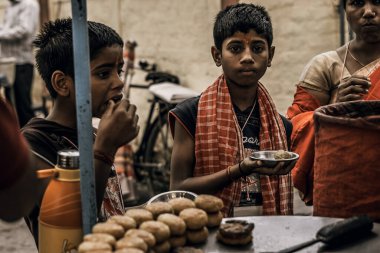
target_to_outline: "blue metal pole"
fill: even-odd
[[[91,233],[92,226],[96,223],[97,213],[95,182],[95,176],[93,166],[93,152],[92,148],[93,144],[92,116],[91,105],[90,72],[87,17],[86,0],[72,0],[72,13],[73,17],[72,21],[73,33],[74,73],[75,77],[76,107],[77,126],[78,140],[80,156],[80,174],[82,209],[83,230],[84,234]]]

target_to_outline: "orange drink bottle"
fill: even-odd
[[[75,252],[83,237],[82,224],[82,213],[81,206],[80,183],[79,156],[79,151],[75,150],[63,150],[58,152],[58,157],[57,164],[54,169],[39,171],[39,176],[50,173],[53,176],[44,194],[40,210],[39,223],[39,253],[44,253],[63,252],[61,253]]]

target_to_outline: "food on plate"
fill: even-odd
[[[163,202],[159,201],[160,202],[155,202],[148,204],[145,208],[153,214],[154,218],[157,218],[160,214],[167,213],[173,213],[173,209],[171,205],[167,202]]]
[[[98,251],[103,250],[101,251],[108,252],[106,251],[112,252],[112,248],[108,243],[102,242],[84,241],[86,242],[82,242],[78,247],[78,252],[81,253],[86,253],[97,250]]]
[[[193,244],[197,244],[205,242],[207,240],[209,233],[207,227],[202,227],[201,229],[197,230],[187,230],[186,232],[186,236],[187,242]]]
[[[205,252],[201,249],[196,248],[188,246],[184,246],[186,247],[179,247],[173,250],[173,253],[203,253]]]
[[[170,247],[171,247],[169,242],[170,241],[166,240],[162,242],[161,243],[156,245],[153,247],[153,251],[156,253],[169,253],[170,251]]]
[[[135,236],[139,237],[144,240],[146,244],[150,247],[152,247],[156,244],[156,240],[153,234],[145,230],[139,229],[129,229],[125,234],[125,236]]]
[[[208,213],[208,218],[207,227],[211,228],[219,226],[223,218],[223,215],[221,211],[219,211],[215,213]]]
[[[111,216],[108,221],[108,222],[112,222],[116,223],[120,225],[126,230],[128,230],[132,228],[136,228],[137,225],[135,220],[131,217],[124,215],[114,215],[116,216]]]
[[[190,208],[194,208],[195,206],[195,202],[187,198],[173,198],[175,199],[170,199],[168,202],[172,207],[174,211],[174,213],[178,215],[183,209]]]
[[[252,242],[252,231],[254,227],[254,224],[243,220],[230,220],[225,223],[220,225],[220,226],[217,233],[217,239],[218,241],[228,245],[244,245],[248,244]]]
[[[113,236],[117,239],[122,238],[125,232],[124,228],[120,225],[115,223],[109,222],[102,222],[94,225],[92,229],[92,233],[105,233],[109,234]]]
[[[120,249],[113,252],[116,253],[143,253],[145,252],[139,249],[133,248],[122,248],[124,249]]]
[[[186,243],[186,236],[184,233],[183,235],[177,236],[173,236],[169,238],[169,242],[171,246],[171,248],[175,248],[184,246]]]
[[[114,237],[114,236],[111,235],[106,233],[98,233],[94,234],[89,234],[85,235],[83,239],[84,241],[99,242],[103,242],[107,243],[111,246],[113,247],[115,245],[116,241]]]
[[[207,212],[208,213],[214,213],[220,211],[223,207],[223,201],[219,198],[215,196],[206,194],[201,194],[196,197],[194,201],[197,208],[199,208]]]
[[[183,219],[186,224],[186,228],[194,230],[200,229],[205,226],[207,225],[208,219],[207,214],[204,210],[197,208],[188,208],[183,210],[179,213],[179,217]]]
[[[291,158],[291,154],[288,152],[284,150],[278,150],[274,155],[274,157],[276,160],[287,159]]]
[[[169,239],[170,235],[170,230],[168,226],[164,223],[159,221],[145,221],[140,225],[140,229],[146,230],[147,231],[151,233],[155,236],[157,244]]]
[[[143,250],[145,253],[148,249],[148,245],[147,245],[144,240],[139,237],[135,236],[126,236],[116,242],[116,249],[129,248],[135,248]]]
[[[133,209],[130,209],[126,211],[125,215],[131,217],[136,221],[137,227],[142,223],[145,221],[153,220],[153,214],[149,211],[145,209],[141,208],[137,208]]]
[[[186,225],[183,219],[173,214],[165,213],[164,214],[160,214],[157,218],[157,222],[158,221],[165,223],[169,228],[172,236],[181,235],[182,235],[185,233],[186,229]]]

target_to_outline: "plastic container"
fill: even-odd
[[[39,177],[53,176],[45,192],[40,209],[39,224],[39,253],[66,252],[70,252],[77,249],[83,238],[81,201],[80,188],[79,153],[77,150],[63,150],[58,152],[58,162],[54,169],[38,171]]]

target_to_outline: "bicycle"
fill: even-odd
[[[152,97],[147,99],[150,106],[142,136],[135,152],[131,156],[131,148],[129,147],[125,155],[128,161],[133,164],[133,171],[139,183],[146,186],[148,196],[143,196],[134,201],[125,201],[133,205],[140,204],[144,202],[149,198],[155,195],[169,190],[170,176],[170,164],[173,142],[170,131],[168,121],[168,115],[169,111],[186,98],[198,95],[196,91],[182,87],[182,89],[189,94],[179,100],[171,101],[160,95],[163,87],[168,87],[172,90],[180,85],[180,81],[178,77],[169,73],[157,71],[157,65],[144,61],[139,61],[138,65],[138,69],[147,73],[145,77],[146,84],[138,84],[132,82],[134,71],[134,50],[138,43],[128,41],[126,44],[127,52],[125,56],[127,60],[124,79],[125,85],[125,95],[129,97],[131,89],[148,89]]]

